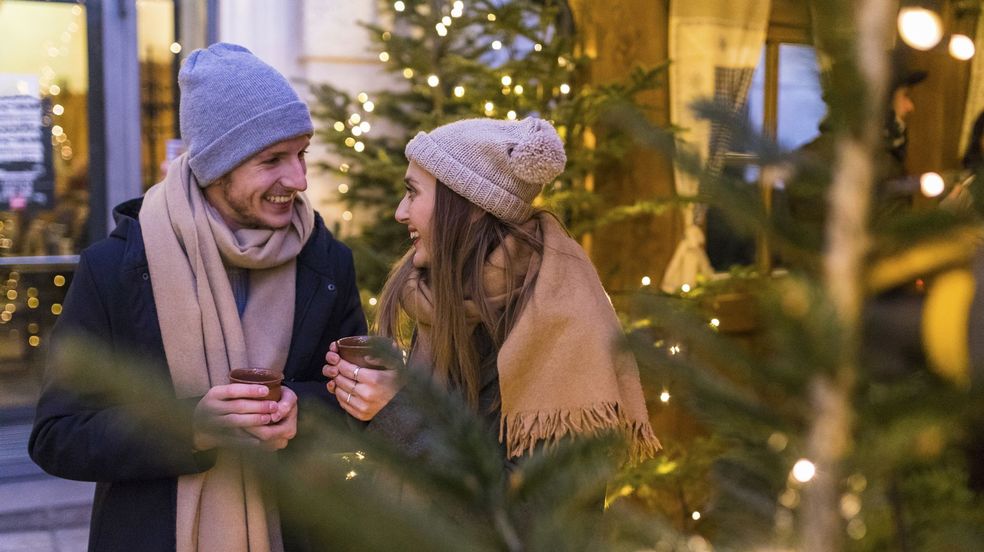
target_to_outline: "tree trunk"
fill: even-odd
[[[625,80],[636,65],[650,68],[666,61],[668,52],[668,2],[664,0],[623,0],[615,10],[610,3],[590,0],[570,0],[581,52],[592,60],[587,75],[590,85],[596,86]],[[605,287],[613,292],[638,289],[643,276],[650,276],[653,286],[658,285],[668,262],[682,234],[681,214],[673,211],[660,216],[645,216],[603,226],[586,239],[585,246],[597,267]],[[592,179],[594,189],[608,206],[624,205],[647,199],[667,199],[674,195],[672,164],[668,156],[659,151],[635,147],[620,162],[599,169]],[[638,98],[644,105],[656,107],[649,115],[652,124],[669,125],[669,103],[668,84],[658,89],[642,93]]]

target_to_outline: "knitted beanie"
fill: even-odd
[[[187,146],[190,166],[202,187],[214,182],[257,153],[281,141],[313,133],[313,126],[307,106],[300,99],[285,77],[242,46],[225,43],[218,43],[191,53],[184,62],[178,77],[180,89],[180,132]]]
[[[556,131],[547,121],[532,117],[519,121],[484,119],[467,119],[441,126],[428,133],[420,132],[406,145],[405,154],[408,159],[415,162],[455,192],[504,221],[521,224],[533,214],[532,202],[544,185],[549,184],[565,169],[566,157],[562,143]]]

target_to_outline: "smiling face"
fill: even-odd
[[[407,226],[414,249],[413,265],[418,268],[429,267],[432,256],[429,248],[433,242],[432,236],[433,222],[432,223],[435,202],[437,182],[436,178],[411,160],[405,176],[406,192],[397,209],[395,215],[397,221]]]
[[[205,188],[204,193],[207,200],[219,213],[230,229],[255,228],[280,229],[289,225],[293,214],[293,204],[297,193],[307,188],[305,154],[311,139],[304,135],[277,143],[250,158],[217,182]]]

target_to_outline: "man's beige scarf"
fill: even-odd
[[[146,249],[153,292],[167,361],[178,398],[203,396],[212,386],[229,383],[229,370],[240,367],[261,367],[283,370],[291,338],[295,299],[296,257],[313,231],[313,210],[303,194],[297,194],[291,226],[280,230],[256,229],[230,230],[206,200],[191,171],[185,154],[172,164],[166,179],[146,192],[139,217]],[[182,476],[178,479],[176,536],[177,552],[263,552],[283,549],[276,509],[265,507],[259,482],[234,452],[220,451],[215,466],[205,473]],[[225,265],[249,269],[249,301],[240,319]]]
[[[565,437],[611,429],[622,429],[630,440],[633,461],[652,456],[661,448],[649,421],[634,355],[621,345],[623,338],[617,316],[595,270],[582,248],[550,214],[541,213],[525,225],[544,242],[544,255],[521,255],[515,243],[507,243],[491,254],[482,280],[493,306],[503,307],[509,299],[507,279],[511,277],[515,288],[535,280],[533,293],[498,353],[497,360],[501,398],[500,437],[510,458],[532,451],[537,442],[555,443]],[[401,295],[401,305],[418,326],[413,356],[427,362],[434,319],[430,291],[418,273],[410,278]],[[505,274],[503,248],[508,249],[521,273]],[[465,304],[469,322],[478,324],[477,306]]]

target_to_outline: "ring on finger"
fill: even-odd
[[[358,378],[359,371],[361,370],[361,366],[357,366],[354,371],[353,373],[353,377],[352,379],[357,382],[359,381]]]
[[[349,391],[347,396],[346,399],[346,403],[350,404],[350,403],[353,393],[352,391]]]

